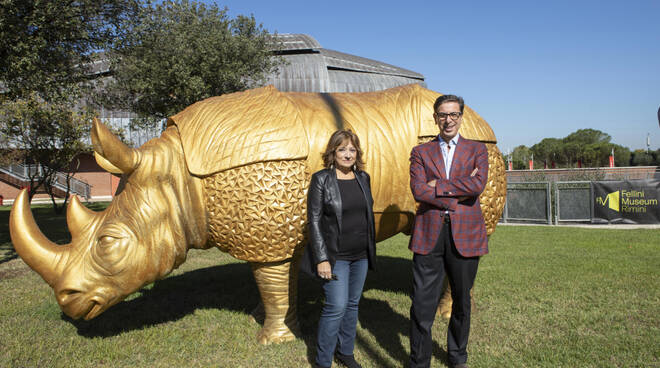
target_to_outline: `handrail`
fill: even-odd
[[[41,175],[41,169],[40,165],[32,165],[15,164],[7,166],[0,166],[0,171],[12,176],[20,180],[28,182],[30,175],[34,174]],[[87,183],[76,178],[70,177],[70,184],[69,189],[71,193],[79,195],[87,199],[91,198],[91,186]],[[53,181],[53,186],[61,190],[66,192],[67,188],[66,184],[67,176],[65,173],[60,172],[56,172]]]

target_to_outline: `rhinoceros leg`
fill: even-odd
[[[451,294],[451,289],[446,276],[443,282],[443,287],[444,291],[439,303],[437,311],[439,315],[446,319],[450,319],[453,300]]]
[[[263,309],[258,307],[253,314],[254,320],[265,322],[257,340],[264,344],[275,343],[295,339],[293,332],[297,331],[296,308],[297,265],[296,258],[297,250],[303,242],[306,218],[306,194],[310,176],[307,172],[305,159],[262,162],[236,167],[205,178],[204,183],[209,225],[209,242],[237,258],[251,263],[261,296]]]
[[[451,287],[446,276],[443,282],[443,287],[444,291],[439,303],[437,311],[439,315],[446,319],[450,319],[452,310],[453,301],[451,293]],[[471,308],[474,312],[475,304],[473,295],[474,285],[470,291]]]
[[[288,260],[280,262],[261,263],[251,262],[251,264],[261,297],[265,317],[262,328],[257,335],[258,342],[262,344],[278,343],[295,339],[295,335],[299,330],[296,314],[297,294],[297,261]],[[260,320],[259,315],[254,318]],[[256,313],[260,314],[257,307]]]

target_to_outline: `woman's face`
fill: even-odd
[[[355,164],[357,155],[357,149],[353,145],[349,139],[345,139],[340,146],[339,145],[335,151],[335,165],[339,168],[349,169]]]

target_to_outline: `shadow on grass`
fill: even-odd
[[[402,344],[400,336],[404,336],[408,340],[410,329],[409,314],[403,315],[394,310],[387,301],[363,297],[360,303],[360,312],[359,317],[360,325],[369,332],[376,340],[378,346],[388,353],[391,358],[398,362],[397,366],[407,366],[409,361],[409,344]],[[411,260],[397,257],[378,256],[377,261],[377,268],[376,272],[370,272],[365,283],[365,290],[377,290],[398,293],[409,294],[412,286],[412,267]],[[376,350],[370,347],[368,342],[358,336],[357,341],[373,362],[377,362],[377,366],[387,367],[387,363]],[[433,354],[440,362],[447,363],[447,353],[434,339],[433,344]]]
[[[10,246],[0,245],[0,264],[11,261],[12,260],[18,258],[18,256],[12,246]]]
[[[389,354],[391,358],[397,361],[396,367],[408,366],[409,360],[409,353],[408,346],[401,343],[400,335],[409,338],[410,324],[409,316],[404,316],[393,310],[387,302],[381,300],[366,298],[362,298],[360,305],[360,309],[369,313],[361,313],[359,318],[361,326],[372,334],[381,348]],[[377,350],[371,347],[368,341],[358,335],[356,339],[357,343],[361,345],[362,349],[370,358],[374,362],[380,367],[384,367],[388,366],[386,361]],[[432,353],[438,360],[446,364],[448,361],[447,352],[433,339]]]
[[[397,362],[396,366],[407,366],[409,358],[409,352],[407,344],[402,344],[400,336],[409,337],[410,320],[408,315],[403,315],[394,310],[387,301],[364,297],[360,301],[359,321],[362,328],[366,329],[375,339],[378,346]],[[365,284],[364,291],[373,290],[409,294],[412,283],[411,260],[403,258],[380,256],[377,259],[377,270],[369,272]],[[314,362],[316,347],[316,330],[323,302],[323,297],[320,285],[314,280],[301,274],[301,280],[299,288],[299,318],[303,335],[308,351],[307,356],[310,363]],[[362,350],[376,366],[383,367],[390,366],[382,353],[372,347],[373,343],[358,335],[355,340]],[[447,353],[437,342],[433,340],[433,354],[437,360],[447,364]]]
[[[9,231],[9,221],[10,207],[4,206],[0,208],[0,264],[10,261],[18,257],[15,251],[11,242]]]
[[[80,335],[87,337],[101,337],[114,336],[118,334],[180,319],[200,309],[222,309],[250,313],[247,309],[256,306],[259,301],[259,295],[250,267],[247,263],[236,263],[191,271],[155,282],[151,288],[140,290],[138,296],[115,305],[91,321],[73,320],[62,313],[62,318],[69,321],[76,326]]]
[[[399,335],[409,336],[409,318],[397,312],[386,302],[382,300],[363,297],[360,302],[360,310],[359,317],[360,325],[370,333],[376,339],[376,344],[389,354],[391,358],[398,362],[399,367],[408,365],[408,355],[406,347],[402,346]],[[378,256],[376,263],[376,270],[369,273],[365,282],[364,291],[373,290],[401,293],[408,293],[412,284],[410,261],[406,259],[382,256]],[[372,347],[370,343],[358,335],[356,341],[362,349],[377,366],[385,368],[389,365],[380,352]]]
[[[407,315],[402,315],[393,309],[386,301],[363,297],[360,302],[359,320],[362,327],[368,331],[376,340],[376,344],[393,359],[399,363],[394,366],[406,366],[408,362],[408,347],[401,344],[399,335],[408,338],[410,322]],[[314,362],[316,351],[316,337],[317,327],[323,304],[323,296],[320,284],[314,279],[301,273],[299,285],[299,305],[298,312],[301,329],[307,348],[307,357],[310,364]],[[376,271],[369,271],[363,291],[374,290],[406,294],[410,292],[412,282],[411,261],[407,259],[384,256],[377,256]],[[356,339],[356,343],[375,365],[381,367],[391,366],[378,350],[374,349],[371,342],[358,335]],[[433,353],[439,361],[447,362],[447,357],[446,353],[434,340]]]
[[[298,320],[302,336],[300,336],[303,340],[307,349],[307,360],[312,367],[315,361],[316,353],[316,336],[318,323],[323,305],[323,295],[321,285],[318,280],[307,275],[303,272],[299,272],[298,303]]]
[[[76,326],[79,335],[90,338],[115,336],[122,333],[178,320],[200,309],[218,309],[242,312],[248,314],[259,302],[259,293],[248,263],[233,263],[191,271],[155,282],[151,288],[142,289],[131,299],[119,303],[91,321],[73,320],[62,313],[62,318]],[[400,343],[399,335],[408,336],[409,318],[394,311],[387,302],[375,299],[363,298],[360,305],[360,324],[374,336],[379,346],[390,354],[392,358],[404,365],[408,358],[407,348]],[[298,314],[302,340],[306,344],[308,361],[313,363],[316,351],[316,330],[323,302],[323,297],[320,286],[317,281],[301,273],[299,278],[298,299]],[[411,285],[410,260],[381,256],[377,262],[378,271],[368,273],[365,290],[375,289],[385,291],[408,293]],[[388,366],[385,361],[366,341],[356,341],[378,366]],[[434,356],[446,362],[446,353],[434,342]]]
[[[114,336],[124,332],[141,329],[145,327],[178,320],[200,309],[218,309],[242,312],[249,314],[260,301],[259,294],[249,263],[233,263],[195,270],[156,281],[151,288],[141,289],[132,299],[123,301],[112,307],[99,316],[89,321],[74,320],[63,314],[62,319],[67,320],[77,327],[79,335],[89,337],[101,337]],[[322,303],[322,297],[315,281],[301,275],[299,283],[299,320],[303,338],[316,332],[316,324]]]

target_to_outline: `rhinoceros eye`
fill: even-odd
[[[112,273],[116,272],[122,269],[124,265],[122,261],[125,259],[127,247],[127,239],[123,237],[117,237],[109,235],[102,235],[97,240],[97,245],[95,248],[95,258],[98,265]]]
[[[113,245],[118,239],[111,236],[103,236],[99,238],[99,245],[103,247],[109,247]]]

